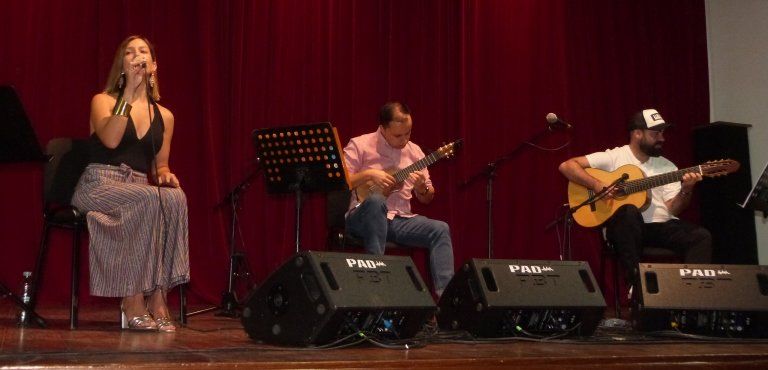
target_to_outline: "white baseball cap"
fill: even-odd
[[[656,109],[645,109],[639,112],[638,112],[631,118],[628,126],[629,130],[642,129],[660,131],[672,125],[665,122],[665,121]]]

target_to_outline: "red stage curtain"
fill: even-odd
[[[653,106],[678,127],[668,137],[667,156],[684,166],[692,161],[690,127],[708,122],[708,91],[704,1],[607,1],[507,0],[459,1],[423,0],[368,1],[298,0],[270,1],[126,1],[0,0],[0,83],[16,85],[42,145],[54,136],[87,136],[90,97],[102,89],[117,44],[129,34],[144,34],[157,46],[162,102],[173,111],[177,121],[170,164],[180,179],[189,199],[193,298],[216,302],[227,283],[229,211],[219,204],[227,193],[255,168],[250,132],[257,128],[330,121],[338,128],[344,145],[351,137],[375,130],[377,108],[390,98],[407,102],[414,112],[413,140],[428,150],[463,136],[466,145],[455,159],[436,164],[432,170],[438,196],[431,207],[417,207],[418,211],[451,224],[457,265],[469,257],[487,257],[485,179],[458,186],[497,158],[515,152],[498,166],[494,189],[495,258],[558,259],[555,230],[543,230],[566,200],[565,183],[556,166],[569,157],[626,143],[625,121],[636,110]],[[1,165],[2,207],[0,214],[0,280],[15,288],[23,271],[33,267],[41,225],[40,170],[37,165]],[[266,195],[261,176],[245,192],[240,217],[243,232],[237,248],[244,250],[257,282],[280,265],[293,252],[293,197]],[[65,233],[54,237],[41,299],[63,303],[68,299],[69,245]],[[324,197],[313,193],[305,202],[302,241],[306,249],[325,249]],[[588,260],[596,270],[600,247],[594,230],[574,229],[573,259]],[[553,111],[576,126],[570,133],[550,132],[534,144],[550,148],[571,142],[563,151],[544,151],[523,143],[546,128],[544,116]]]

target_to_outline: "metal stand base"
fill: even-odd
[[[241,252],[236,252],[230,257],[232,282],[228,290],[222,291],[222,296],[221,303],[217,306],[210,307],[203,309],[182,314],[182,323],[186,325],[186,318],[218,310],[214,315],[221,317],[239,318],[241,315],[241,308],[236,296],[234,289],[234,279],[243,279],[248,280],[250,277],[250,273],[245,262],[245,255]]]
[[[0,297],[8,297],[21,309],[26,311],[27,317],[25,321],[19,323],[20,326],[25,327],[31,326],[33,323],[41,328],[47,327],[45,320],[39,315],[30,307],[26,304],[17,296],[10,291],[4,284],[0,283]]]

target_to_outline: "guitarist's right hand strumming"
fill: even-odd
[[[606,202],[609,207],[612,206],[613,198],[619,195],[619,187],[608,188],[610,185],[604,183],[598,179],[596,179],[597,181],[592,189],[594,194],[598,194],[603,191],[606,193],[601,196],[602,201]]]
[[[368,169],[363,171],[364,175],[363,177],[366,181],[365,182],[373,189],[385,195],[386,196],[397,190],[393,188],[396,183],[394,177],[388,173],[384,171],[375,169]],[[366,186],[365,184],[361,186]]]

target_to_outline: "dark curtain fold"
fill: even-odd
[[[555,230],[543,230],[566,200],[565,183],[556,166],[569,157],[624,144],[627,140],[624,122],[636,109],[655,107],[676,126],[668,141],[667,156],[683,166],[692,160],[690,128],[708,120],[707,60],[703,1],[563,1],[559,0],[409,1],[294,0],[276,1],[21,1],[0,0],[0,83],[16,85],[41,144],[56,136],[88,136],[89,98],[103,88],[116,45],[129,34],[145,34],[157,47],[162,101],[177,117],[170,165],[180,178],[189,200],[193,299],[216,302],[226,285],[230,212],[224,196],[257,168],[250,134],[253,129],[328,121],[338,127],[343,146],[351,137],[375,130],[378,106],[393,98],[410,104],[414,119],[413,140],[429,151],[462,136],[466,144],[455,158],[435,165],[431,170],[438,193],[434,204],[416,210],[451,224],[457,265],[469,257],[487,257],[486,178],[482,176],[464,186],[460,186],[498,158],[494,188],[495,258],[557,259],[559,255]],[[34,262],[41,225],[41,170],[37,164],[1,165],[2,198],[0,279],[13,287]],[[293,253],[294,197],[266,195],[263,178],[257,176],[242,196],[237,248],[244,251],[256,281],[260,281]],[[69,272],[68,234],[55,234],[41,298],[62,303],[68,299],[66,277]],[[325,249],[324,195],[308,194],[304,205],[302,243],[306,249]],[[596,271],[600,247],[595,230],[574,228],[573,259],[589,261]],[[553,111],[576,126],[571,132],[546,131],[545,115]],[[560,151],[546,150],[569,143]]]

